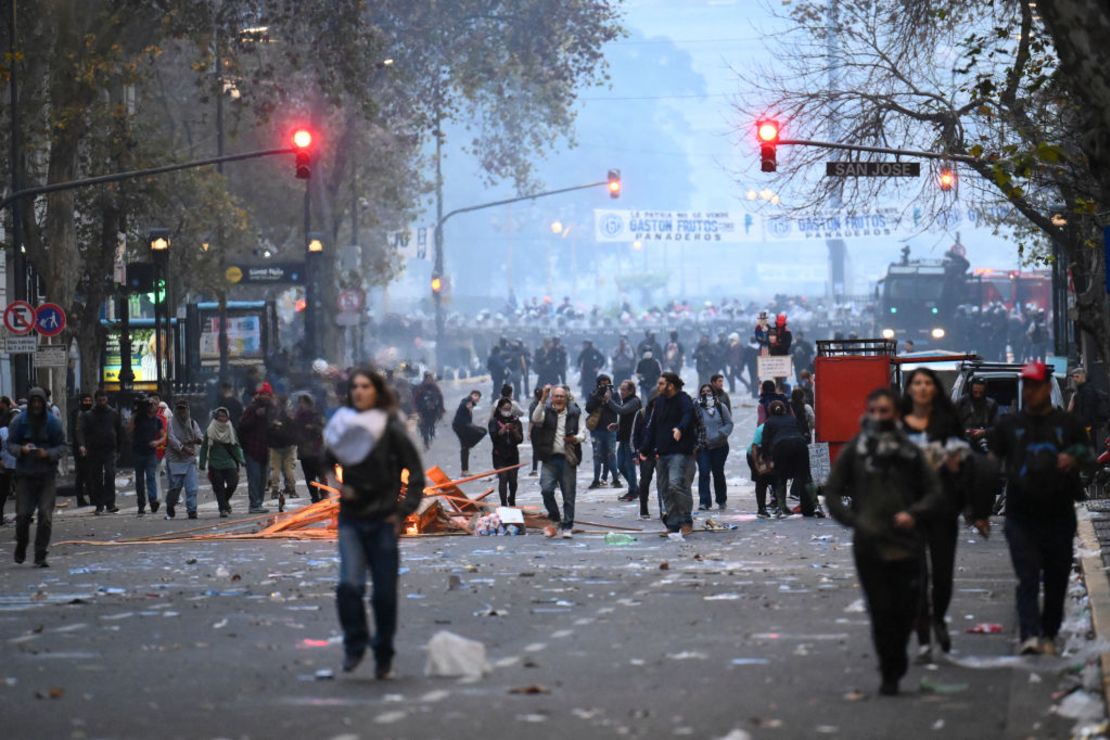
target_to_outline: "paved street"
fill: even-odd
[[[879,700],[874,656],[852,564],[849,532],[830,520],[758,521],[741,451],[754,425],[754,406],[742,408],[729,463],[730,509],[716,519],[737,529],[693,534],[684,544],[659,538],[659,522],[649,522],[629,547],[605,544],[603,529],[585,524],[576,539],[431,537],[408,539],[402,543],[401,614],[396,681],[375,682],[368,664],[351,678],[338,673],[341,652],[333,603],[336,562],[334,543],[267,541],[101,547],[67,544],[53,548],[50,571],[10,563],[12,527],[0,529],[0,709],[8,738],[276,738],[699,737],[815,737],[1068,737],[1076,721],[1052,714],[1053,693],[1076,684],[1083,658],[1014,658],[1013,579],[1001,532],[986,542],[969,533],[961,538],[954,604],[950,612],[955,651],[950,661],[910,668],[901,698]],[[56,519],[55,540],[101,540],[174,531],[218,521],[210,492],[204,491],[201,522],[135,518],[133,495],[115,517],[93,517],[90,509],[62,512]],[[424,645],[440,629],[485,643],[493,672],[472,683],[424,677]],[[590,475],[585,465],[579,478],[579,520],[639,528],[636,504],[617,504],[615,490],[584,491]],[[427,461],[457,473],[456,441],[445,427]],[[539,506],[537,479],[524,478],[519,504]],[[979,623],[1001,623],[1001,634],[968,634]],[[1068,624],[1086,632],[1082,614],[1073,614]],[[448,396],[451,411],[465,388],[459,385]],[[242,488],[236,500],[237,515],[246,508]],[[1076,636],[1071,649],[1090,649]],[[485,464],[488,441],[476,453]]]

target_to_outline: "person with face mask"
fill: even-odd
[[[216,409],[205,433],[201,448],[199,467],[201,471],[208,470],[208,478],[216,498],[220,517],[225,518],[231,514],[231,506],[230,499],[237,487],[239,480],[239,468],[245,465],[245,459],[227,408],[220,407]]]
[[[138,511],[137,516],[143,516],[148,502],[152,513],[157,512],[159,507],[158,484],[158,465],[157,450],[166,444],[167,438],[166,429],[157,413],[158,409],[147,399],[141,399],[129,422],[129,429],[132,446],[132,454]]]
[[[921,596],[924,543],[917,525],[938,513],[944,502],[938,477],[919,447],[909,441],[898,425],[898,399],[889,388],[878,388],[869,395],[860,433],[843,447],[824,488],[826,504],[832,517],[853,530],[853,555],[871,619],[872,638],[879,661],[880,695],[896,695],[909,664],[907,648]],[[850,504],[845,504],[844,497],[850,497]]]
[[[727,487],[724,468],[729,452],[728,438],[733,428],[732,416],[727,406],[719,402],[712,386],[708,383],[701,386],[696,410],[700,423],[699,427],[700,435],[696,455],[698,469],[699,509],[705,511],[711,509],[714,498],[719,509],[723,511],[727,503]],[[712,478],[714,497],[710,491],[710,482]]]
[[[70,418],[68,436],[73,448],[75,478],[74,483],[78,507],[87,507],[95,498],[91,477],[88,471],[89,466],[87,456],[81,454],[76,444],[77,436],[77,428],[84,413],[93,410],[93,396],[88,393],[81,393],[77,406],[70,410]]]
[[[52,519],[55,506],[57,465],[64,449],[64,431],[60,419],[48,413],[46,393],[40,387],[29,390],[27,408],[10,425],[7,444],[8,453],[16,458],[15,474],[16,480],[16,539],[14,561],[19,564],[25,562],[32,516],[36,518],[37,524],[35,541],[34,562],[37,567],[48,567],[47,557],[52,528]]]
[[[370,648],[375,660],[375,677],[380,680],[391,677],[398,609],[399,539],[406,517],[416,511],[422,499],[425,483],[423,462],[396,410],[396,398],[380,374],[368,369],[357,369],[350,376],[345,407],[335,412],[324,431],[329,483],[340,491],[337,535],[340,561],[336,603],[343,634],[344,653],[343,672],[354,672]],[[372,639],[368,626],[365,608],[366,581],[368,573],[373,581],[372,605],[375,627]],[[336,466],[343,466],[342,482],[337,481]],[[402,484],[402,471],[408,471],[407,483]]]
[[[503,396],[499,400],[487,426],[492,444],[492,461],[494,469],[499,469],[520,464],[519,447],[523,440],[523,425],[513,406],[512,399]],[[518,468],[498,473],[498,487],[501,506],[516,506],[516,495],[518,487]]]
[[[99,389],[95,394],[93,408],[82,413],[77,423],[77,439],[78,453],[87,460],[86,474],[90,478],[96,514],[119,512],[115,502],[116,496],[115,482],[116,472],[116,461],[124,440],[122,421],[119,413],[109,405],[107,393]]]
[[[185,400],[177,400],[169,424],[166,458],[167,474],[166,519],[173,519],[175,515],[175,507],[183,489],[185,493],[188,519],[197,519],[197,497],[199,488],[197,456],[203,442],[202,431],[197,423],[191,416],[188,404]]]

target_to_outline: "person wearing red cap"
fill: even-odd
[[[775,324],[768,332],[768,340],[769,354],[773,356],[786,356],[790,355],[792,340],[792,333],[787,325],[787,314],[781,313],[776,316]]]
[[[1053,406],[1051,396],[1052,370],[1042,362],[1033,361],[1025,365],[1020,374],[1022,385],[1022,407],[1020,412],[1003,417],[996,425],[990,437],[990,448],[1003,464],[1008,484],[1007,493],[1005,533],[1018,582],[1016,596],[1022,654],[1057,654],[1056,639],[1062,622],[1069,575],[1073,559],[1073,540],[1076,530],[1075,502],[1084,496],[1079,470],[1093,461],[1094,453],[1082,423],[1074,415]],[[1044,585],[1043,609],[1037,604],[1042,580]]]

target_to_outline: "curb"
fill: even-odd
[[[1078,558],[1088,595],[1093,628],[1097,636],[1110,640],[1110,580],[1101,556],[1101,549],[1092,524],[1090,511],[1084,506],[1079,513],[1077,533],[1082,550]],[[1100,666],[1102,677],[1102,692],[1107,706],[1110,706],[1110,652],[1102,652],[1100,656]]]

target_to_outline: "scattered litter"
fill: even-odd
[[[954,656],[948,655],[947,660],[951,664],[970,669],[994,669],[1018,667],[1026,664],[1026,659],[1018,656]]]
[[[492,607],[488,607],[484,609],[474,612],[474,616],[479,617],[500,617],[507,616],[509,612],[504,609],[497,609]]]
[[[315,679],[320,681],[327,680],[334,680],[334,673],[331,669],[323,668],[325,669],[320,669],[315,672]]]
[[[53,687],[44,692],[40,690],[35,691],[34,695],[36,699],[48,699],[55,700],[63,698],[65,694],[64,689],[57,687]]]
[[[761,666],[769,664],[769,660],[764,658],[736,658],[731,661],[731,665],[740,666]]]
[[[1001,634],[1004,630],[1003,625],[998,623],[979,623],[966,629],[965,632],[971,634]]]
[[[667,657],[673,660],[689,660],[693,659],[702,660],[706,659],[707,655],[703,653],[695,651],[684,651],[674,654],[667,654]]]
[[[541,685],[535,684],[530,686],[517,687],[509,689],[508,693],[516,695],[533,695],[550,694],[551,690]]]
[[[530,723],[539,723],[546,722],[548,718],[547,715],[538,713],[529,713],[531,714],[517,715],[516,720]]]
[[[722,593],[703,597],[703,600],[708,601],[734,601],[739,599],[741,595],[734,593]]]
[[[922,677],[920,684],[920,688],[924,693],[945,694],[953,694],[965,691],[970,687],[967,683],[945,683],[932,681],[927,677]]]
[[[385,712],[375,717],[374,722],[380,724],[389,724],[394,723],[403,719],[407,716],[407,712],[400,710],[394,710]]]
[[[456,574],[448,574],[447,591],[452,591],[457,590],[461,587],[462,583],[461,577]]]
[[[863,692],[857,689],[853,689],[844,695],[844,699],[851,702],[856,702],[865,699],[867,695]]]
[[[945,719],[938,719],[931,725],[931,729],[935,731],[939,731],[945,728]]]
[[[751,735],[746,731],[739,729],[735,729],[721,738],[719,740],[751,740]]]
[[[1042,683],[1042,678],[1036,673],[1030,673],[1028,681],[1035,684]]]
[[[425,675],[430,676],[478,678],[490,671],[490,667],[486,657],[486,649],[482,643],[464,638],[448,631],[440,631],[433,636],[427,645],[428,657],[425,668]]]
[[[616,546],[625,546],[634,544],[638,541],[635,537],[625,534],[613,532],[609,532],[605,536],[604,540],[607,545]]]
[[[857,599],[844,609],[844,613],[864,613],[866,610],[866,605],[864,599]]]
[[[546,643],[532,643],[524,647],[524,651],[530,653],[539,652],[545,650],[547,646]]]
[[[1101,718],[1104,712],[1103,701],[1097,694],[1083,690],[1079,690],[1068,695],[1057,705],[1053,707],[1052,711],[1062,717],[1082,721],[1093,721]]]
[[[440,689],[441,690],[435,690],[425,693],[418,701],[426,703],[432,703],[440,701],[449,697],[450,693],[449,691]]]
[[[819,734],[835,734],[839,731],[838,727],[830,725],[819,725],[815,728],[815,732]]]
[[[670,565],[668,561],[664,561],[659,564],[659,570],[661,570],[665,571],[670,569]]]
[[[217,578],[227,578],[231,575],[229,570],[223,565],[217,567],[215,574]]]

